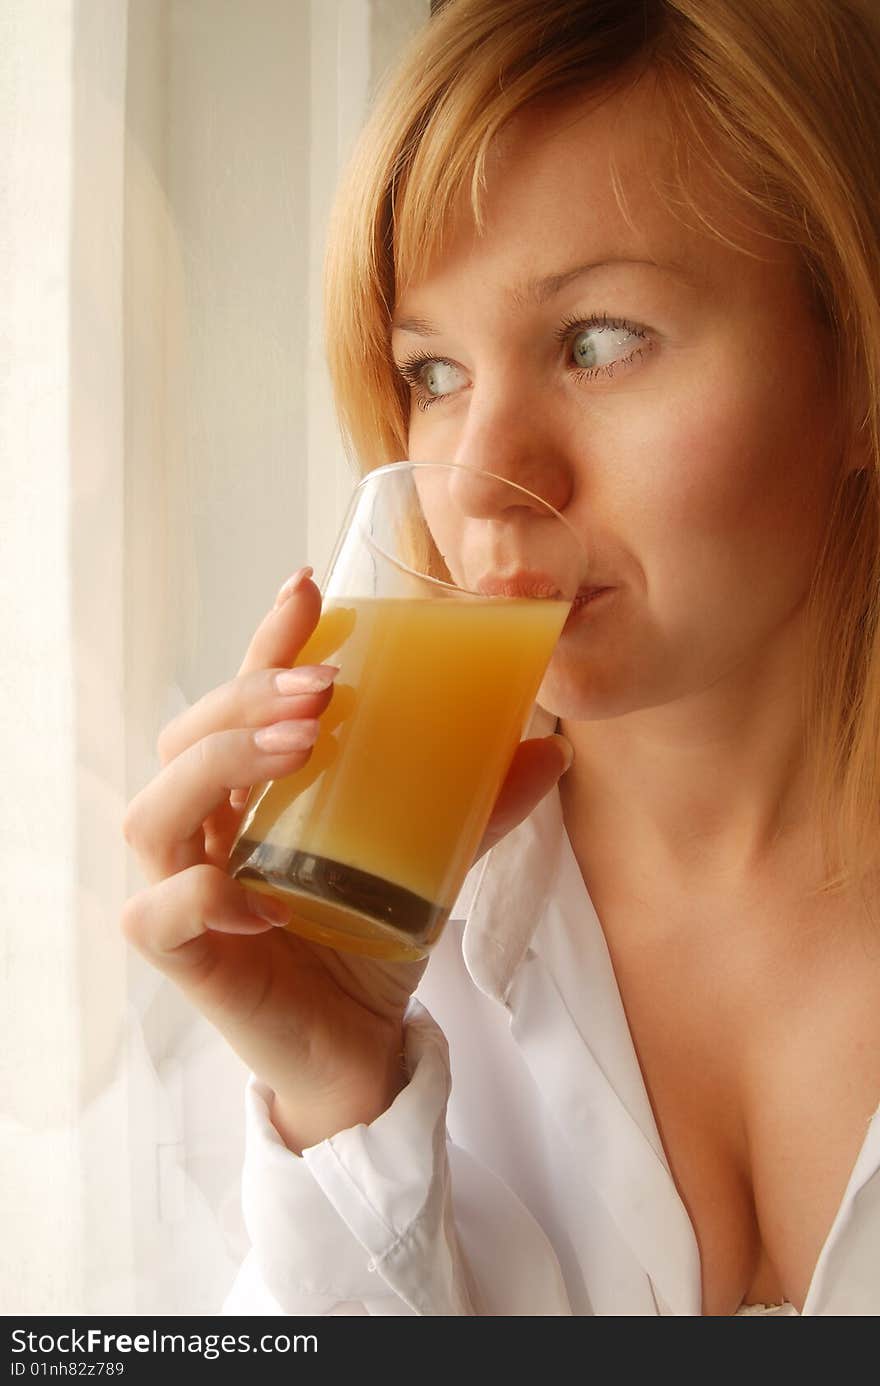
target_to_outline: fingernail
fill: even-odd
[[[250,912],[275,925],[283,925],[289,923],[291,916],[291,908],[283,902],[273,897],[252,891],[248,891],[248,907]]]
[[[339,671],[338,666],[326,665],[285,669],[276,676],[275,683],[278,692],[284,695],[314,693],[326,690],[333,682]]]
[[[565,756],[565,762],[562,774],[566,773],[572,764],[574,757],[574,749],[570,741],[564,736],[556,732],[549,738],[557,743],[562,750]]]
[[[272,752],[286,752],[306,749],[312,746],[317,738],[320,724],[317,719],[304,719],[279,722],[260,729],[254,733],[254,741],[261,750]]]
[[[311,566],[304,566],[295,572],[281,587],[275,600],[274,609],[279,609],[288,599],[306,580],[312,576],[314,571]]]

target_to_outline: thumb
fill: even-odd
[[[550,791],[571,765],[574,754],[573,747],[565,736],[554,734],[547,737],[523,741],[517,748],[507,775],[500,791],[475,861],[528,816],[532,810]]]

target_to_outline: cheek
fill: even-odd
[[[409,460],[453,463],[455,459],[462,423],[455,421],[457,412],[442,404],[426,409],[419,409],[414,400],[411,405],[408,429],[408,450]]]
[[[827,442],[827,413],[812,382],[760,371],[739,380],[727,371],[700,372],[700,388],[678,398],[669,394],[662,409],[646,401],[643,419],[631,414],[627,456],[641,460],[625,479],[627,512],[637,513],[646,564],[693,592],[695,583],[743,583],[744,572],[768,582],[801,582],[824,532],[833,471]]]

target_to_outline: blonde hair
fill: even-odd
[[[336,199],[325,272],[325,312],[328,360],[343,436],[362,470],[407,456],[409,391],[392,365],[389,337],[396,292],[439,250],[459,196],[466,192],[479,230],[488,146],[513,115],[536,97],[592,91],[650,73],[664,94],[678,134],[681,205],[707,221],[687,195],[686,162],[696,156],[771,224],[776,235],[799,251],[813,296],[833,339],[846,431],[841,447],[857,451],[861,469],[841,477],[808,601],[809,659],[804,689],[805,753],[825,856],[825,876],[817,894],[863,883],[880,860],[880,265],[880,27],[861,0],[608,0],[450,0],[410,43],[379,95]]]

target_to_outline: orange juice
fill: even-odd
[[[244,885],[278,895],[296,906],[292,929],[332,945],[341,931],[357,950],[387,957],[422,957],[440,932],[474,856],[570,607],[567,601],[460,597],[432,599],[391,598],[328,600],[316,630],[296,661],[298,665],[331,661],[341,668],[313,753],[303,770],[253,789],[228,868]]]

